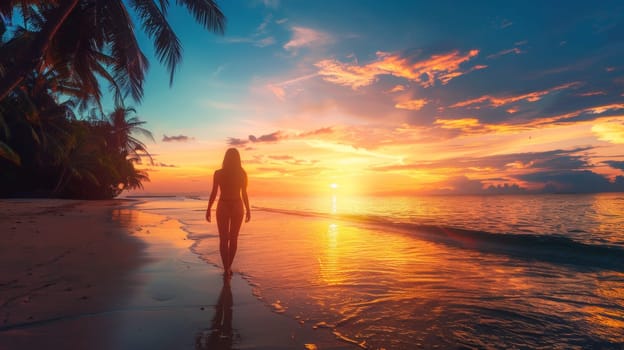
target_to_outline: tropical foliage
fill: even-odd
[[[125,189],[141,187],[141,182],[148,179],[147,174],[136,169],[135,165],[143,160],[152,161],[144,143],[137,138],[137,133],[151,139],[151,134],[143,128],[133,109],[125,107],[124,100],[130,98],[139,103],[143,95],[143,84],[149,64],[136,39],[133,18],[138,18],[145,33],[152,39],[157,57],[170,71],[170,85],[181,59],[181,44],[166,18],[170,5],[169,0],[48,0],[5,0],[0,3],[0,150],[0,196],[28,195],[91,198],[112,198]],[[195,19],[209,31],[220,33],[224,31],[225,19],[214,0],[176,0],[176,4],[186,8]],[[102,84],[106,84],[116,107],[111,113],[104,113]]]

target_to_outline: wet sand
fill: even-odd
[[[236,273],[230,283],[224,283],[220,269],[201,260],[189,250],[191,243],[177,221],[166,217],[134,210],[129,201],[0,200],[0,349],[60,348],[69,349],[194,349],[331,349],[354,348],[350,344],[339,342],[328,330],[315,330],[274,312],[254,297],[250,286]]]

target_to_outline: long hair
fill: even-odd
[[[240,154],[236,148],[229,148],[226,152],[223,161],[222,165],[222,169],[228,171],[228,172],[232,171],[236,171],[242,169]]]

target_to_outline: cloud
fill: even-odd
[[[333,128],[331,127],[323,127],[325,128],[321,128],[307,132],[305,132],[298,134],[298,137],[305,137],[319,135],[326,134],[330,134],[334,132]]]
[[[248,141],[243,139],[230,137],[228,138],[227,139],[227,144],[233,146],[243,146],[247,144],[248,142]]]
[[[562,170],[560,171],[547,171],[531,173],[517,176],[520,179],[531,183],[545,184],[540,192],[588,193],[624,191],[624,182],[622,177],[618,177],[615,182],[611,182],[604,176],[588,170]]]
[[[163,135],[162,142],[187,142],[193,140],[194,138],[189,137],[185,135],[171,136]]]
[[[613,168],[621,170],[624,170],[624,161],[605,161],[604,163],[608,165]]]
[[[415,57],[404,57],[396,53],[377,52],[377,60],[365,65],[359,65],[357,61],[350,63],[344,63],[334,59],[321,60],[315,64],[319,69],[319,74],[326,81],[336,84],[350,87],[354,90],[371,84],[376,81],[379,76],[388,75],[402,78],[419,83],[423,87],[431,87],[438,82],[443,85],[456,78],[472,70],[484,68],[486,66],[476,66],[467,71],[462,71],[459,66],[478,55],[479,50],[473,50],[463,53],[456,50],[448,53],[433,55],[422,60]]]
[[[391,165],[371,168],[371,170],[385,172],[425,171],[434,173],[439,171],[445,174],[460,174],[437,184],[438,189],[426,192],[433,194],[473,194],[522,193],[586,193],[624,191],[624,176],[617,176],[613,182],[606,177],[591,170],[595,167],[589,161],[588,155],[582,153],[593,148],[584,147],[567,150],[556,150],[541,152],[506,154],[482,157],[471,157],[455,158],[433,161]],[[605,163],[617,169],[624,168],[624,161],[606,161]],[[505,176],[496,175],[504,172]],[[462,173],[469,173],[470,178]]]
[[[259,136],[249,135],[247,140],[242,139],[238,138],[229,137],[226,141],[228,145],[235,146],[243,146],[249,143],[272,143],[288,139],[298,139],[313,136],[333,133],[333,129],[330,127],[326,127],[306,132],[299,133],[287,134],[281,131],[276,131],[272,133]]]
[[[268,84],[267,87],[279,100],[284,101],[286,93],[284,88],[278,85]]]
[[[417,111],[421,109],[426,105],[428,101],[424,99],[416,99],[414,100],[407,100],[409,101],[402,102],[395,104],[395,108],[401,109],[412,110]]]
[[[538,170],[583,169],[591,167],[586,156],[577,154],[593,149],[592,147],[579,147],[567,150],[562,149],[540,152],[514,153],[480,157],[470,157],[450,158],[434,161],[391,165],[371,168],[372,170],[379,171],[393,171],[427,169],[446,169],[450,167],[458,169],[468,169],[485,168],[496,171],[508,170],[521,170],[525,172]]]
[[[326,44],[332,41],[331,37],[327,34],[323,32],[309,28],[297,26],[293,26],[291,29],[292,33],[291,39],[283,46],[285,50],[291,51],[295,51],[301,48],[306,47],[312,47],[321,46]]]
[[[577,96],[584,97],[595,96],[606,95],[606,92],[602,91],[590,91],[588,92],[580,93],[576,94]]]
[[[434,121],[434,125],[442,129],[453,130],[465,135],[468,134],[474,134],[495,133],[499,134],[519,132],[529,130],[529,126],[522,124],[488,124],[482,123],[478,118],[469,118],[449,119],[439,118]],[[507,113],[511,113],[508,109]]]
[[[535,102],[540,100],[544,96],[556,91],[572,88],[581,84],[577,82],[570,82],[572,83],[563,84],[549,89],[512,96],[496,97],[495,96],[487,95],[472,99],[458,102],[449,107],[453,108],[475,106],[474,108],[478,109],[485,105],[493,107],[498,107],[512,103],[522,101]]]
[[[282,133],[281,131],[277,131],[270,134],[268,134],[257,137],[253,135],[249,135],[249,141],[254,142],[252,143],[261,142],[274,142],[278,141],[282,138]]]
[[[172,164],[168,164],[160,162],[156,162],[152,165],[160,167],[165,167],[174,168],[179,166]]]
[[[332,59],[318,61],[315,66],[319,68],[319,75],[326,81],[339,85],[348,86],[355,90],[361,87],[370,85],[378,78],[376,76],[384,73],[375,69],[370,69],[366,66],[362,67],[355,65],[346,64]]]
[[[597,122],[596,124],[592,126],[591,130],[597,137],[600,140],[616,144],[624,144],[624,116],[617,119],[609,119],[602,121]]]
[[[488,59],[492,59],[497,58],[501,56],[507,55],[512,53],[515,54],[521,54],[525,52],[523,51],[518,48],[510,48],[512,49],[503,50],[497,53],[487,56]]]
[[[276,41],[274,37],[269,35],[267,30],[268,26],[272,23],[272,15],[270,14],[264,17],[264,19],[258,26],[254,32],[250,36],[244,37],[227,37],[223,40],[228,43],[249,43],[254,46],[262,48],[275,44]]]
[[[438,184],[443,188],[426,191],[427,194],[445,195],[449,194],[460,195],[473,195],[496,194],[523,194],[528,193],[527,189],[521,187],[517,184],[513,183],[507,183],[495,185],[489,185],[482,180],[470,179],[465,176],[457,176],[449,179],[443,183]]]
[[[397,85],[396,85],[391,89],[388,92],[392,93],[405,91],[408,88],[404,85],[399,85],[401,84]]]
[[[227,37],[223,39],[226,43],[248,43],[260,48],[272,45],[276,42],[275,38],[271,36],[268,36],[263,38],[253,37]]]
[[[309,79],[316,77],[317,76],[316,72],[311,74],[304,75],[297,77],[293,78],[280,82],[267,84],[266,86],[280,101],[285,101],[287,92],[286,88]]]
[[[271,156],[268,156],[268,158],[275,160],[290,160],[295,159],[291,156],[287,155],[275,155]]]

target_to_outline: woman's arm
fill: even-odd
[[[243,171],[243,185],[241,191],[243,201],[246,211],[246,215],[245,222],[249,222],[251,217],[250,212],[250,208],[247,191],[247,187],[248,181],[246,172]]]
[[[207,221],[211,223],[211,209],[214,202],[215,201],[218,189],[218,171],[215,171],[214,175],[213,176],[213,183],[211,192],[207,209],[205,216]]]

